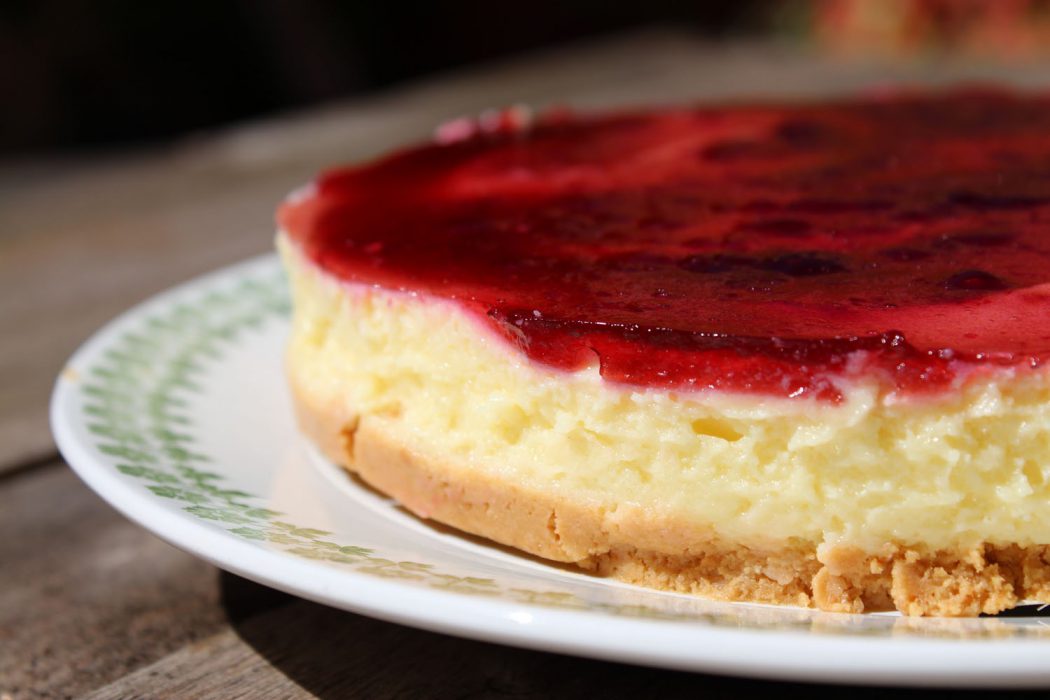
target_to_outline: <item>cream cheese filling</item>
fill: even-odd
[[[348,415],[380,415],[400,442],[477,471],[609,510],[625,504],[709,530],[726,540],[760,548],[791,540],[872,550],[890,542],[946,549],[980,544],[1050,544],[1050,374],[1046,370],[1006,369],[983,373],[936,397],[900,397],[873,382],[852,381],[841,404],[723,392],[680,392],[619,386],[602,380],[595,366],[572,374],[548,369],[531,362],[451,302],[338,281],[321,272],[283,233],[277,240],[290,277],[295,310],[288,356],[288,369],[298,387]]]

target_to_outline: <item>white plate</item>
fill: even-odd
[[[858,616],[747,604],[720,603],[638,588],[552,566],[419,521],[314,455],[296,433],[281,370],[289,304],[277,259],[268,255],[190,282],[133,309],[101,330],[75,354],[58,380],[52,403],[52,425],[62,454],[85,481],[118,510],[162,538],[229,571],[315,601],[409,625],[501,643],[671,668],[786,679],[938,685],[1050,685],[1050,619],[1037,616],[963,619],[911,619],[888,614]]]

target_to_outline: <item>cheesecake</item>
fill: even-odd
[[[937,93],[890,93],[814,103],[746,102],[580,115],[561,110],[535,116],[520,108],[448,123],[430,140],[363,165],[333,169],[289,197],[278,210],[278,245],[291,281],[294,312],[286,369],[301,430],[324,455],[417,514],[538,556],[646,586],[725,600],[784,604],[847,612],[894,610],[910,615],[964,616],[1003,611],[1027,600],[1050,600],[1050,232],[1050,96],[956,89]]]

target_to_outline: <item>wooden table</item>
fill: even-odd
[[[506,104],[601,106],[773,93],[796,96],[832,93],[895,80],[928,83],[1007,77],[1016,84],[1042,84],[1050,74],[1046,65],[976,66],[963,62],[910,64],[885,60],[822,60],[792,47],[766,44],[707,45],[674,31],[656,30],[548,52],[437,79],[381,95],[204,135],[146,152],[0,165],[0,611],[0,700],[37,697],[147,698],[162,697],[280,698],[325,697],[727,697],[746,692],[768,692],[803,698],[843,690],[667,672],[524,651],[426,633],[311,604],[226,574],[163,543],[125,520],[84,487],[57,456],[46,422],[48,391],[66,356],[98,325],[136,301],[188,277],[270,248],[272,210],[281,196],[327,163],[363,158],[410,139],[423,138],[443,119]],[[888,696],[890,691],[855,689],[857,697]]]

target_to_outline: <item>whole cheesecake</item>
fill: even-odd
[[[416,513],[533,554],[649,586],[723,599],[781,603],[850,612],[892,609],[915,615],[993,614],[1027,600],[1050,600],[1050,243],[1050,96],[954,90],[937,94],[900,94],[813,104],[748,103],[584,116],[561,112],[534,118],[518,109],[448,124],[429,142],[363,166],[330,171],[288,199],[279,211],[279,243],[292,283],[295,312],[287,367],[301,428],[323,453]]]

